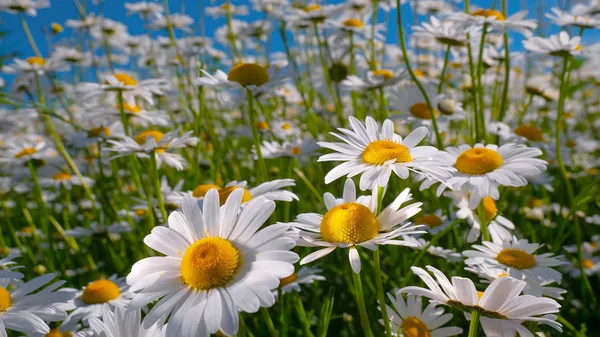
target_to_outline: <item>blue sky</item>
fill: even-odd
[[[27,17],[27,21],[35,39],[43,55],[47,55],[47,48],[42,31],[42,27],[49,27],[51,23],[56,22],[62,24],[68,19],[74,19],[79,17],[72,0],[51,0],[52,8],[39,10],[37,17]],[[19,53],[21,57],[28,57],[33,53],[25,38],[18,16],[0,12],[0,29],[11,31],[0,43],[3,53],[10,51]],[[133,35],[144,34],[142,21],[138,16],[128,17],[122,0],[103,0],[104,16],[125,23],[129,28],[129,33]],[[206,6],[213,2],[215,5],[222,4],[224,0],[209,1],[205,0],[170,0],[170,13],[182,12],[182,3],[186,14],[191,16],[196,22],[194,26],[195,34],[200,35],[199,24],[199,9],[201,1]],[[520,10],[522,4],[529,7],[530,17],[537,17],[537,2],[542,1],[544,11],[547,12],[552,6],[556,5],[556,0],[509,0],[509,14]],[[215,19],[207,18],[204,23],[207,36],[211,36],[216,28],[225,24],[225,18]],[[388,39],[388,43],[397,43],[396,25],[395,20],[391,20]],[[492,0],[471,0],[471,6],[491,7],[494,1]],[[281,40],[277,33],[272,43],[272,51],[282,50]],[[251,21],[261,19],[262,15],[258,13],[253,13],[240,19]],[[408,24],[413,20],[408,7],[403,6],[405,20]],[[235,5],[248,4],[248,0],[233,0]],[[61,36],[72,36],[68,29]],[[331,0],[326,3],[339,3],[343,0]],[[94,12],[98,13],[98,6],[90,7]],[[79,0],[91,4],[92,0]],[[157,34],[165,35],[164,31]],[[519,47],[520,43],[513,46]]]

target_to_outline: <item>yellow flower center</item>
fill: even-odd
[[[231,81],[236,82],[245,87],[250,86],[258,86],[262,85],[266,83],[270,80],[269,75],[266,69],[262,66],[258,64],[254,63],[240,63],[231,69],[228,74],[228,80]]]
[[[431,337],[431,334],[427,325],[420,319],[414,316],[410,316],[405,318],[402,322],[401,327],[402,332],[405,337]]]
[[[240,188],[243,190],[242,203],[248,202],[252,199],[252,195],[251,194],[247,189],[237,186],[230,186],[232,187],[223,188],[218,191],[220,203],[222,205],[224,205],[227,199],[232,192],[236,189]]]
[[[585,259],[582,261],[582,265],[584,269],[590,269],[594,267],[594,263],[590,260],[589,259]],[[578,267],[577,263],[576,262],[576,267]]]
[[[15,158],[21,158],[23,157],[32,155],[36,153],[37,151],[37,149],[36,148],[28,147],[23,149],[15,155]]]
[[[409,112],[415,117],[422,119],[429,120],[431,119],[431,114],[429,109],[426,103],[424,102],[418,102],[413,105],[409,108]],[[437,117],[437,112],[434,108],[434,113]]]
[[[136,80],[131,77],[130,75],[123,73],[117,73],[113,75],[117,80],[127,86],[136,86],[137,84]]]
[[[489,17],[495,17],[496,20],[503,21],[505,20],[505,17],[500,11],[492,9],[478,9],[471,14],[474,16],[480,16],[488,18]]]
[[[499,252],[496,258],[498,262],[503,264],[520,270],[523,269],[528,269],[534,267],[536,263],[535,257],[521,249],[511,248],[506,248]]]
[[[385,80],[389,80],[393,78],[394,76],[393,72],[389,70],[385,69],[378,69],[380,70],[375,70],[373,71],[373,75],[376,77],[381,77]]]
[[[580,44],[578,44],[575,49],[575,50],[580,51],[583,49],[582,45]]]
[[[493,219],[497,215],[498,211],[495,201],[490,197],[489,196],[485,198],[482,201],[486,220],[488,222]]]
[[[531,141],[536,141],[540,142],[544,141],[544,137],[543,136],[542,131],[534,127],[526,125],[519,125],[518,127],[514,129],[514,133],[527,139]]]
[[[269,130],[269,125],[268,123],[264,121],[260,121],[259,123],[258,121],[256,125],[259,130],[263,130],[264,131]]]
[[[25,60],[31,65],[37,65],[41,66],[45,65],[46,62],[44,58],[36,56],[34,57],[30,57]]]
[[[282,288],[298,280],[298,276],[296,273],[292,273],[292,274],[284,278],[280,279],[280,285],[278,285]]]
[[[425,77],[425,75],[423,71],[419,69],[415,69],[414,71],[414,75],[419,78],[421,78]]]
[[[309,12],[319,10],[321,9],[321,6],[316,4],[315,5],[311,5],[304,7],[304,10],[305,12]]]
[[[439,226],[443,224],[443,220],[438,216],[434,214],[427,214],[415,220],[415,224],[420,225],[426,225],[432,228],[438,227]]]
[[[71,332],[68,331],[64,333],[60,333],[62,332],[58,328],[52,330],[44,336],[47,337],[72,337],[72,336]]]
[[[12,298],[10,294],[5,288],[0,286],[0,312],[4,312],[9,308],[12,306]]]
[[[343,22],[343,25],[346,27],[360,28],[364,27],[364,23],[359,19],[348,19]]]
[[[291,152],[292,154],[296,155],[300,155],[302,152],[300,148],[298,147],[292,147]]]
[[[409,149],[405,146],[394,141],[388,140],[379,140],[369,143],[362,154],[363,161],[370,164],[378,165],[382,165],[387,161],[395,159],[395,162],[404,163],[413,161],[412,160]]]
[[[133,106],[127,103],[124,103],[123,106],[123,110],[130,113],[135,113],[133,114],[140,112],[140,107],[136,105],[133,105]],[[117,105],[117,109],[120,109],[119,105]]]
[[[193,288],[201,290],[208,290],[217,287],[221,287],[225,285],[233,279],[241,264],[241,257],[237,248],[229,241],[219,237],[207,237],[197,241],[186,250],[181,263],[181,271],[184,282]]]
[[[51,26],[52,32],[55,34],[61,33],[64,29],[63,28],[60,24],[56,23],[52,23]]]
[[[146,214],[146,210],[144,209],[138,209],[134,210],[135,215],[141,217],[145,216]]]
[[[87,136],[88,138],[92,138],[99,137],[102,135],[106,136],[106,137],[110,136],[111,132],[108,128],[104,127],[96,127],[98,128],[93,128],[88,131]]]
[[[455,165],[456,168],[459,172],[471,175],[482,175],[495,170],[502,165],[503,161],[502,157],[496,151],[485,148],[472,148],[460,154],[457,159]]]
[[[291,126],[289,123],[283,123],[281,126],[282,129],[287,131],[291,130],[292,127]]]
[[[68,173],[64,172],[58,172],[60,173],[56,173],[53,177],[53,180],[62,181],[70,180],[72,177],[72,175]]]
[[[109,280],[100,280],[90,283],[85,289],[81,297],[82,301],[87,304],[97,304],[106,303],[113,300],[118,298],[120,295],[120,290],[118,286],[113,282]]]
[[[217,185],[213,184],[202,184],[198,186],[193,190],[192,194],[194,198],[204,197],[209,190],[214,188],[215,189],[219,189],[221,188]]]
[[[371,210],[365,206],[360,204],[351,202],[339,205],[332,208],[324,215],[320,225],[320,230],[323,240],[332,243],[355,244],[361,243],[372,239],[379,233],[379,225],[377,219]]]
[[[157,144],[162,139],[164,135],[162,132],[154,130],[149,130],[143,132],[139,134],[134,138],[135,142],[139,144],[139,145],[143,145],[145,144],[148,137],[152,137],[155,141]]]

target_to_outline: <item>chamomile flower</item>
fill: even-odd
[[[197,335],[204,336],[220,331],[226,335],[236,335],[239,327],[238,312],[256,312],[261,307],[268,307],[274,304],[275,299],[271,291],[279,285],[279,280],[291,274],[294,270],[293,264],[299,257],[289,250],[295,246],[296,233],[289,231],[289,225],[279,224],[268,226],[257,232],[274,211],[275,203],[260,197],[251,200],[245,207],[241,208],[243,193],[242,189],[235,189],[221,207],[217,190],[213,189],[207,193],[202,207],[191,197],[184,198],[182,210],[170,213],[168,227],[158,226],[144,240],[146,245],[168,256],[150,257],[137,262],[128,276],[128,282],[138,294],[129,307],[128,311],[140,309],[149,303],[162,298],[147,314],[143,326],[151,326],[158,322],[161,327],[169,316],[169,323],[165,330],[167,335],[177,335],[177,331],[195,331]]]
[[[413,28],[415,37],[428,38],[435,40],[442,44],[457,47],[463,47],[468,41],[466,37],[470,33],[472,34],[477,32],[480,28],[475,26],[467,27],[466,29],[454,21],[448,20],[440,21],[436,16],[431,16],[430,23],[424,21],[421,26],[416,26]]]
[[[244,16],[249,14],[248,6],[240,5],[237,6],[229,3],[227,3],[220,6],[212,6],[205,9],[206,14],[211,17],[214,18],[224,17],[228,15],[237,16]]]
[[[53,322],[63,320],[66,316],[66,312],[57,306],[65,303],[73,298],[73,294],[67,291],[57,290],[65,281],[55,282],[42,289],[46,285],[55,278],[55,274],[47,274],[24,283],[17,285],[9,290],[0,285],[0,334],[4,336],[8,336],[6,329],[28,334],[33,334],[40,333],[45,334],[51,331],[46,322]]]
[[[21,279],[25,276],[16,270],[24,267],[17,265],[14,259],[21,257],[21,253],[10,253],[7,257],[0,259],[0,286],[4,287],[6,288],[9,284],[13,284],[22,282]]]
[[[160,4],[155,2],[141,1],[131,3],[125,3],[124,6],[127,11],[127,15],[139,14],[143,18],[147,18],[158,15],[163,13],[164,7]]]
[[[295,291],[296,292],[301,292],[301,285],[306,284],[312,284],[316,281],[324,281],[327,279],[323,276],[319,274],[323,271],[318,268],[302,267],[297,271],[284,278],[280,279],[279,287],[281,288],[281,292],[284,294]],[[274,291],[274,295],[276,295],[276,291]]]
[[[419,88],[415,85],[411,85],[395,89],[389,98],[390,108],[400,113],[393,115],[389,118],[395,119],[399,119],[408,124],[412,124],[415,126],[431,126],[432,113],[427,106],[426,100]],[[436,108],[438,104],[438,96],[433,85],[426,85],[425,89],[432,105],[433,113],[437,119],[441,113]]]
[[[183,14],[179,14],[171,14],[167,17],[161,14],[156,15],[153,22],[149,25],[154,29],[159,30],[165,30],[170,26],[175,29],[179,29],[185,32],[192,32],[192,29],[188,27],[193,24],[194,20],[190,16]]]
[[[422,306],[422,299],[420,296],[408,295],[406,301],[400,292],[396,292],[395,297],[388,293],[388,297],[393,306],[393,309],[386,305],[393,336],[414,337],[433,336],[440,337],[455,336],[461,334],[463,330],[457,327],[443,327],[443,325],[449,322],[452,318],[452,314],[444,314],[444,310],[438,307],[433,303],[429,304],[424,310]]]
[[[388,86],[393,86],[408,78],[407,71],[401,71],[397,74],[395,74],[391,71],[386,69],[377,69],[379,70],[369,71],[364,79],[354,75],[350,75],[340,82],[340,87],[347,90],[355,91],[372,90],[382,88]]]
[[[271,131],[278,138],[284,140],[289,140],[292,138],[296,138],[300,136],[302,130],[297,124],[292,121],[282,120],[284,119],[280,119],[271,122],[269,126]]]
[[[309,26],[315,24],[320,24],[324,23],[327,19],[338,15],[344,12],[345,9],[343,4],[329,5],[323,5],[313,4],[311,5],[307,5],[300,9],[296,8],[291,8],[289,15],[289,21],[295,25],[302,26]]]
[[[61,60],[53,58],[45,59],[38,56],[34,56],[23,60],[23,59],[14,58],[13,63],[2,67],[2,72],[13,75],[41,75],[49,71],[64,71],[69,69]]]
[[[67,311],[71,311],[62,324],[61,328],[66,329],[70,329],[80,322],[86,324],[89,319],[93,317],[101,317],[106,311],[112,311],[116,306],[126,307],[131,301],[134,295],[130,290],[124,278],[120,278],[116,275],[113,275],[107,279],[101,279],[91,282],[81,290],[73,289],[68,289],[74,294],[74,298],[68,303],[61,307]]]
[[[305,158],[315,155],[319,147],[315,141],[311,139],[306,139],[302,140],[296,140],[296,141],[280,143],[275,141],[264,141],[261,146],[261,151],[265,159],[272,158],[288,157]]]
[[[160,329],[155,325],[146,328],[142,323],[142,314],[140,309],[128,311],[127,309],[118,306],[110,311],[105,311],[102,315],[102,321],[95,317],[89,319],[90,326],[95,336],[112,337],[134,336],[137,337],[164,337],[166,332],[166,328]]]
[[[169,121],[166,112],[158,110],[150,110],[140,105],[124,103],[123,106],[123,111],[132,124],[147,127],[154,125],[161,126],[165,126],[169,125]],[[118,104],[114,106],[102,106],[90,108],[84,117],[84,119],[95,121],[101,121],[106,122],[106,120],[115,121],[120,121],[121,115],[121,108]]]
[[[179,136],[179,130],[175,130],[167,133],[163,133],[157,130],[146,130],[133,138],[125,136],[118,140],[107,141],[113,146],[104,150],[119,153],[111,158],[112,159],[133,154],[141,158],[148,158],[152,159],[153,154],[159,167],[164,163],[169,166],[181,170],[185,167],[186,162],[184,158],[178,154],[169,152],[189,146],[195,146],[199,140],[197,137],[191,137],[192,131]]]
[[[82,181],[78,177],[68,172],[63,171],[59,171],[52,175],[52,177],[46,178],[40,178],[39,181],[41,185],[47,187],[52,186],[59,189],[63,187],[69,191],[73,186],[82,186]],[[93,185],[94,180],[88,177],[82,176],[84,182],[89,186]]]
[[[14,139],[8,142],[5,150],[0,153],[0,162],[16,165],[21,165],[31,161],[29,160],[43,161],[57,156],[57,152],[51,147],[50,147],[46,141],[39,137],[18,137],[18,139]]]
[[[443,247],[431,245],[429,242],[422,238],[419,238],[407,235],[403,235],[402,239],[409,242],[414,243],[415,247],[410,247],[416,250],[426,250],[431,255],[440,257],[450,262],[460,262],[463,260],[463,256],[459,253],[451,249],[447,249]]]
[[[338,129],[341,133],[330,133],[343,142],[318,142],[320,146],[337,152],[324,155],[319,158],[319,162],[328,161],[341,161],[345,162],[330,171],[325,177],[325,183],[329,183],[343,176],[352,177],[361,174],[360,185],[361,190],[373,189],[379,186],[387,186],[392,171],[401,179],[407,179],[410,171],[445,183],[449,178],[454,169],[448,166],[444,159],[447,154],[431,146],[416,146],[427,134],[428,130],[424,127],[418,128],[403,139],[400,135],[394,133],[394,127],[391,120],[385,120],[380,132],[376,122],[372,117],[367,117],[365,126],[353,117],[349,118],[352,130],[342,128]]]
[[[541,54],[547,54],[553,56],[565,57],[568,56],[576,56],[581,54],[582,46],[580,45],[581,37],[577,36],[571,38],[567,32],[563,31],[556,35],[552,35],[548,38],[538,37],[531,37],[523,42],[524,48],[534,53]]]
[[[520,295],[527,283],[510,277],[500,277],[493,281],[484,292],[477,291],[475,285],[470,279],[459,277],[452,277],[452,283],[441,271],[428,265],[427,269],[434,274],[436,280],[422,268],[411,267],[412,271],[423,280],[429,289],[411,286],[400,289],[398,293],[407,293],[427,297],[438,303],[444,304],[468,313],[475,311],[480,313],[480,322],[486,336],[515,336],[518,332],[520,336],[534,337],[532,333],[522,324],[526,322],[533,322],[549,325],[558,331],[562,331],[560,324],[555,321],[557,317],[551,314],[558,313],[560,305],[554,300],[549,298],[541,298],[530,295]],[[469,319],[473,318],[469,314]]]
[[[546,253],[537,255],[533,253],[543,245],[530,243],[525,239],[518,239],[514,237],[499,244],[493,242],[483,241],[483,246],[479,245],[472,245],[477,250],[469,250],[462,252],[468,259],[464,262],[468,265],[484,264],[494,268],[505,268],[510,276],[520,280],[527,279],[533,282],[537,280],[544,281],[553,281],[560,282],[562,277],[561,273],[551,268],[565,264],[561,256],[555,256],[551,253]]]
[[[247,181],[233,181],[226,184],[224,188],[221,188],[214,184],[202,184],[198,186],[193,190],[192,195],[195,198],[204,198],[207,192],[214,188],[217,189],[221,204],[224,204],[231,193],[237,189],[243,189],[242,205],[253,199],[258,197],[262,197],[268,200],[275,201],[283,201],[290,202],[298,199],[297,195],[290,191],[284,190],[282,188],[295,186],[295,183],[293,179],[279,179],[263,183],[255,187],[249,187]]]
[[[83,94],[80,100],[85,101],[100,96],[106,96],[107,100],[116,104],[118,95],[122,95],[125,103],[132,107],[136,107],[136,97],[141,98],[150,104],[154,103],[153,95],[164,95],[164,90],[170,86],[169,82],[163,79],[151,79],[139,81],[135,80],[132,76],[126,73],[105,74],[103,83],[93,83],[89,82],[78,84],[77,91]]]
[[[464,189],[470,193],[469,200],[469,208],[474,209],[485,198],[489,196],[496,201],[499,197],[498,185],[515,187],[527,185],[526,177],[539,174],[546,170],[547,163],[541,159],[535,158],[542,154],[541,150],[523,145],[510,143],[499,146],[491,144],[487,145],[477,144],[473,147],[465,144],[458,147],[450,147],[446,148],[447,153],[454,159],[456,171],[453,177],[447,182],[457,190]]]
[[[376,196],[362,196],[357,198],[354,182],[350,179],[345,182],[343,198],[337,200],[330,192],[323,195],[328,212],[324,215],[313,213],[300,214],[291,225],[300,232],[299,246],[320,247],[322,248],[304,257],[301,261],[301,265],[312,262],[329,254],[337,248],[343,249],[348,248],[350,264],[354,272],[358,274],[362,268],[357,246],[373,250],[379,245],[392,245],[411,246],[415,244],[402,240],[397,240],[398,236],[422,233],[418,229],[422,226],[415,226],[410,223],[402,224],[409,218],[420,212],[421,203],[414,203],[401,208],[402,204],[411,200],[412,196],[408,188],[398,195],[394,201],[378,214],[376,214],[378,208]]]
[[[5,11],[12,14],[22,14],[24,13],[30,16],[37,16],[37,9],[46,8],[50,7],[50,0],[3,0],[0,4],[0,11]]]
[[[108,234],[112,236],[118,235],[122,233],[131,232],[131,226],[125,221],[115,223],[108,226],[104,226],[97,223],[91,224],[89,228],[81,227],[76,227],[72,229],[65,230],[65,235],[69,237],[78,238],[89,237],[95,235],[101,235]]]
[[[551,13],[547,13],[545,16],[551,20],[556,24],[560,26],[572,26],[580,28],[596,28],[600,26],[600,20],[596,17],[592,15],[578,14],[571,14],[556,7],[551,8]]]

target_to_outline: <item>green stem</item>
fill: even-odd
[[[471,318],[468,337],[477,337],[477,335],[479,328],[479,323],[480,313],[476,311],[471,311]]]
[[[128,136],[130,135],[129,126],[129,120],[124,108],[124,102],[123,93],[120,89],[117,96],[118,100],[118,104],[121,118],[121,121],[123,125],[125,135]]]
[[[484,24],[479,48],[478,60],[477,69],[478,96],[478,101],[479,109],[477,117],[479,119],[480,133],[481,138],[477,140],[485,143],[486,138],[485,113],[484,89],[484,85],[482,81],[483,71],[483,55],[485,44],[485,39],[487,34],[488,24]]]
[[[152,151],[150,160],[152,169],[153,180],[154,180],[155,191],[158,202],[159,207],[163,221],[167,221],[167,215],[165,207],[161,190],[159,173],[156,161],[157,161],[156,154],[154,151]]]
[[[504,58],[505,72],[500,109],[499,121],[503,122],[508,104],[508,90],[510,79],[510,60],[509,43],[508,30],[505,31],[503,35],[505,57]],[[507,17],[507,0],[502,0],[502,12],[505,17]]]
[[[41,57],[41,54],[34,40],[24,15],[21,11],[19,15],[21,23],[22,26],[27,39],[34,52],[37,57]]]
[[[351,271],[353,278],[353,284],[354,282],[356,300],[359,311],[361,323],[366,337],[373,337],[365,304],[362,282],[359,274],[358,274],[353,271]],[[380,304],[385,307],[385,302]],[[383,321],[387,321],[387,317],[385,317]]]
[[[340,102],[336,99],[337,95],[333,87],[330,76],[329,72],[329,68],[326,61],[322,48],[323,43],[321,40],[317,23],[313,24],[315,36],[317,40],[318,46],[318,51],[321,64],[323,69],[323,73],[331,98],[333,101],[340,126],[344,126],[344,120],[343,111],[340,105]]]
[[[449,46],[448,44],[445,54],[444,62],[438,86],[438,95],[442,93],[443,86],[445,81],[445,77],[449,60],[449,59],[451,48],[450,44]]]
[[[267,326],[267,328],[271,337],[277,337],[279,336],[277,331],[275,328],[269,313],[267,309],[263,306],[260,310],[262,316],[264,321]]]
[[[440,134],[436,116],[435,115],[435,111],[433,107],[430,99],[425,89],[419,80],[416,76],[410,64],[405,40],[405,36],[402,19],[401,0],[396,0],[397,4],[397,9],[396,9],[398,25],[398,32],[402,53],[403,60],[412,80],[417,86],[424,97],[430,114],[436,138],[437,147],[441,149],[443,148],[443,142]]]
[[[488,223],[489,223],[488,219],[486,219],[485,211],[483,201],[481,201],[478,207],[478,215],[480,222],[480,228],[483,242],[484,241],[490,241],[490,238],[488,230]]]
[[[378,245],[373,253],[373,257],[375,270],[375,277],[377,290],[377,294],[383,320],[385,328],[386,336],[390,337],[392,336],[392,332],[387,311],[387,307],[385,301],[385,296],[383,288],[383,281],[381,269],[380,252],[379,245]]]
[[[262,182],[266,181],[268,177],[268,173],[266,167],[262,153],[260,140],[257,128],[256,121],[255,111],[253,107],[253,92],[247,88],[246,97],[247,95],[249,121],[256,151],[257,158],[259,169],[259,180]]]

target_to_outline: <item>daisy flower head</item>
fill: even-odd
[[[16,58],[13,60],[13,64],[6,65],[2,67],[2,72],[13,75],[42,75],[49,71],[64,71],[69,69],[61,60],[54,58],[50,58],[46,59],[38,56],[35,56],[24,59],[25,60]]]
[[[428,38],[436,41],[442,44],[453,47],[463,47],[468,41],[466,37],[469,33],[473,34],[478,32],[481,28],[474,26],[466,27],[466,29],[455,21],[449,20],[440,21],[437,17],[431,15],[430,22],[423,22],[421,26],[417,26],[413,27],[414,33],[416,37]]]
[[[398,195],[394,201],[378,214],[377,189],[372,193],[376,196],[361,196],[357,198],[355,184],[351,179],[347,179],[344,187],[343,198],[337,199],[330,193],[324,193],[325,205],[328,211],[325,215],[314,213],[300,214],[291,225],[299,231],[299,237],[298,245],[312,247],[323,247],[322,248],[304,257],[299,264],[303,265],[312,262],[331,253],[337,248],[349,248],[349,261],[354,272],[358,274],[361,269],[361,262],[357,248],[358,246],[373,250],[379,245],[387,245],[414,246],[414,244],[403,240],[397,240],[398,236],[425,233],[419,230],[420,226],[415,226],[410,223],[403,224],[409,218],[420,212],[422,203],[418,202],[401,208],[402,204],[411,200],[412,196],[408,188]]]
[[[462,254],[455,251],[456,250],[449,249],[439,246],[434,246],[428,241],[420,237],[415,237],[407,235],[403,235],[402,239],[415,244],[415,247],[410,247],[416,250],[426,250],[431,255],[443,258],[444,259],[451,263],[454,262],[462,262],[463,258]]]
[[[433,303],[429,304],[424,310],[422,306],[422,297],[408,294],[406,301],[400,292],[396,292],[394,296],[388,292],[388,297],[393,307],[393,309],[386,304],[393,335],[407,337],[430,337],[428,336],[442,337],[455,336],[461,334],[463,330],[457,327],[443,327],[443,325],[449,322],[452,318],[452,314],[444,314],[444,310],[438,307]]]
[[[318,161],[341,161],[345,162],[330,171],[325,177],[325,183],[329,183],[343,176],[352,177],[361,174],[360,183],[360,190],[374,189],[378,186],[387,186],[392,171],[402,179],[408,179],[410,171],[428,178],[446,182],[455,170],[449,166],[446,153],[431,146],[417,146],[429,132],[426,127],[417,128],[404,138],[394,132],[394,126],[392,120],[385,120],[381,129],[372,117],[367,117],[365,126],[356,118],[351,116],[349,119],[352,130],[339,128],[340,133],[330,133],[343,142],[318,142],[320,146],[337,152],[321,156]]]
[[[318,274],[322,272],[322,270],[318,268],[302,267],[297,271],[284,278],[280,279],[279,287],[281,288],[281,292],[284,294],[294,291],[300,293],[302,284],[311,284],[317,281],[323,281],[327,279],[323,276]],[[276,293],[274,290],[274,296]]]
[[[491,144],[485,145],[477,143],[474,147],[464,144],[457,147],[450,147],[446,148],[447,153],[453,158],[454,166],[457,170],[448,182],[455,190],[464,189],[470,193],[469,200],[469,208],[474,209],[485,198],[489,196],[496,201],[499,197],[498,185],[504,186],[519,187],[527,184],[526,177],[540,174],[546,170],[547,162],[537,158],[543,152],[536,148],[532,148],[519,144],[505,144],[501,146]]]
[[[0,152],[0,162],[2,162],[14,165],[23,165],[32,160],[40,163],[44,163],[44,161],[57,156],[56,150],[49,146],[46,140],[40,137],[34,136],[25,136],[16,138],[7,142],[5,150]]]
[[[428,288],[410,286],[400,289],[398,293],[406,293],[430,298],[435,302],[447,305],[465,312],[468,318],[473,318],[468,314],[475,311],[480,313],[480,322],[486,336],[512,336],[535,337],[523,324],[527,322],[534,322],[548,325],[562,332],[561,325],[556,322],[556,318],[553,314],[559,312],[560,305],[554,299],[537,297],[530,295],[520,295],[526,286],[526,282],[510,277],[501,277],[496,279],[488,286],[484,292],[477,291],[474,283],[470,279],[461,277],[452,277],[450,281],[440,270],[427,265],[428,270],[434,274],[435,279],[424,269],[412,266],[412,272],[420,277]]]
[[[102,315],[102,320],[95,317],[89,319],[90,328],[95,336],[112,337],[134,336],[137,337],[165,337],[166,328],[160,329],[155,325],[147,328],[142,324],[142,314],[140,309],[128,311],[125,307],[116,306],[113,310],[104,312]]]
[[[162,30],[169,29],[170,26],[175,29],[179,29],[187,33],[192,32],[192,29],[188,27],[194,23],[193,18],[189,16],[184,14],[175,13],[170,15],[167,17],[161,14],[155,15],[154,19],[150,25],[150,27],[156,30]]]
[[[72,189],[73,186],[82,186],[82,181],[77,177],[68,172],[63,171],[59,171],[52,175],[52,177],[44,178],[39,177],[39,181],[42,186],[49,187],[51,186],[59,189],[63,187],[68,190]],[[93,185],[94,180],[88,177],[82,177],[85,182],[88,186]]]
[[[89,82],[78,84],[77,91],[83,94],[80,100],[85,101],[99,96],[106,95],[109,101],[116,102],[119,95],[122,95],[125,103],[132,107],[136,106],[136,100],[137,96],[150,104],[154,103],[153,95],[157,95],[161,96],[165,94],[164,90],[168,89],[170,85],[169,81],[160,78],[156,79],[150,79],[139,81],[135,79],[129,74],[123,72],[104,75],[104,83],[93,83]]]
[[[530,243],[525,239],[518,239],[513,236],[510,240],[504,240],[501,244],[485,241],[484,240],[483,245],[472,245],[477,250],[469,250],[462,252],[468,259],[464,261],[468,265],[484,264],[490,267],[495,268],[506,269],[509,276],[520,280],[525,279],[535,283],[546,281],[554,281],[559,282],[562,278],[561,273],[551,268],[566,264],[561,256],[555,256],[551,253],[535,254],[535,251],[539,249],[542,245]]]
[[[163,110],[152,110],[140,105],[124,103],[122,108],[125,115],[132,124],[147,127],[154,125],[163,126],[169,126],[169,121],[167,115]],[[97,106],[90,108],[84,117],[84,119],[103,122],[110,121],[114,121],[121,126],[121,106],[119,104],[112,106]]]
[[[311,4],[300,8],[291,8],[289,15],[289,22],[295,25],[305,27],[324,23],[328,19],[344,13],[345,8],[344,4],[321,5],[317,4]]]
[[[261,151],[265,159],[272,158],[288,157],[303,158],[307,158],[315,155],[319,147],[315,141],[311,139],[298,140],[300,139],[294,141],[281,143],[274,141],[264,141],[261,146]]]
[[[181,155],[171,152],[177,149],[184,148],[188,146],[195,146],[199,140],[197,137],[192,137],[193,130],[179,136],[179,129],[173,131],[166,133],[156,130],[147,130],[140,133],[133,138],[127,136],[123,136],[117,140],[107,141],[113,146],[104,150],[118,153],[110,159],[113,159],[135,153],[139,158],[148,158],[152,159],[153,154],[159,168],[163,163],[178,170],[183,170],[187,162]]]
[[[151,248],[166,255],[147,258],[137,262],[128,277],[128,282],[137,293],[128,310],[136,310],[158,299],[162,299],[148,312],[143,325],[149,327],[157,323],[160,329],[170,315],[166,331],[167,336],[176,335],[178,330],[196,331],[198,335],[205,336],[218,331],[230,336],[237,333],[239,325],[238,311],[254,313],[261,307],[269,307],[276,302],[271,290],[278,287],[280,279],[293,273],[298,256],[290,250],[294,247],[297,236],[287,224],[275,224],[259,230],[272,214],[275,208],[275,203],[262,197],[255,198],[242,208],[243,189],[237,189],[231,193],[224,205],[220,206],[219,195],[215,188],[207,193],[202,206],[190,196],[184,198],[181,211],[176,211],[170,214],[167,226],[156,226],[144,241]]]
[[[340,82],[340,87],[347,90],[354,91],[372,90],[395,85],[408,78],[407,71],[401,71],[397,74],[387,69],[376,69],[378,70],[369,71],[364,79],[354,75],[347,76],[345,79]]]
[[[292,121],[282,120],[275,120],[270,123],[269,127],[271,131],[278,138],[284,140],[289,140],[292,138],[296,138],[300,136],[302,131],[298,125]],[[261,129],[259,124],[257,127]]]
[[[562,31],[558,34],[552,35],[548,38],[538,37],[534,36],[522,42],[525,49],[538,54],[544,54],[561,57],[574,56],[581,55],[582,47],[580,43],[582,37],[578,36],[575,36],[571,38],[567,32]]]
[[[3,0],[0,4],[0,11],[5,11],[11,14],[20,14],[24,13],[30,16],[37,16],[37,9],[46,8],[50,7],[50,0]]]
[[[425,97],[416,85],[410,85],[394,90],[389,98],[390,108],[401,113],[390,116],[393,119],[400,119],[408,124],[412,124],[416,126],[431,126],[432,113],[429,109]],[[436,118],[439,118],[441,112],[436,109],[439,97],[433,85],[426,85],[425,88],[427,95],[431,100],[433,112]]]
[[[0,259],[0,286],[5,287],[12,283],[18,283],[22,282],[21,279],[25,276],[16,270],[24,267],[17,265],[14,259],[21,257],[20,251],[19,253],[10,253],[7,257]]]
[[[595,28],[600,27],[600,20],[596,16],[584,14],[572,14],[568,12],[564,11],[556,7],[551,8],[551,12],[544,15],[556,24],[560,26],[572,26],[580,28]]]
[[[427,231],[429,234],[434,235],[445,229],[447,227],[453,222],[449,221],[448,217],[442,214],[442,210],[438,208],[435,212],[421,215],[417,218],[414,221],[416,225],[423,225],[424,227],[423,229]]]
[[[220,6],[212,6],[205,9],[206,14],[215,19],[220,17],[224,17],[228,15],[237,16],[244,16],[249,14],[248,6],[242,5],[237,6],[229,3],[227,3]]]
[[[48,274],[38,277],[30,281],[19,284],[13,284],[9,291],[5,286],[0,286],[0,335],[8,337],[6,329],[28,334],[34,334],[38,333],[43,334],[49,333],[50,329],[46,322],[54,322],[62,320],[66,317],[66,312],[59,307],[73,298],[73,294],[67,291],[56,290],[66,282],[62,281],[56,282],[46,286],[56,276],[53,274]]]
[[[283,189],[283,188],[295,186],[295,181],[292,179],[278,179],[266,182],[254,187],[249,187],[247,181],[232,181],[228,183],[222,188],[215,184],[200,184],[191,193],[193,197],[202,200],[211,189],[216,189],[218,194],[221,205],[223,205],[232,192],[238,189],[241,189],[243,194],[242,199],[242,205],[255,198],[260,197],[273,201],[283,201],[290,202],[294,200],[298,200],[298,196],[294,193]]]
[[[107,279],[101,279],[91,282],[81,290],[75,289],[66,289],[74,293],[74,298],[61,308],[71,312],[61,325],[61,329],[70,329],[74,327],[79,323],[87,324],[89,319],[93,317],[101,317],[106,311],[112,311],[116,306],[127,307],[134,295],[130,290],[126,282],[125,278],[121,278],[116,275],[113,275]]]
[[[128,2],[124,4],[127,11],[127,15],[130,16],[134,14],[139,14],[143,18],[147,18],[158,15],[163,13],[164,9],[162,5],[154,2],[142,1],[131,3]]]

